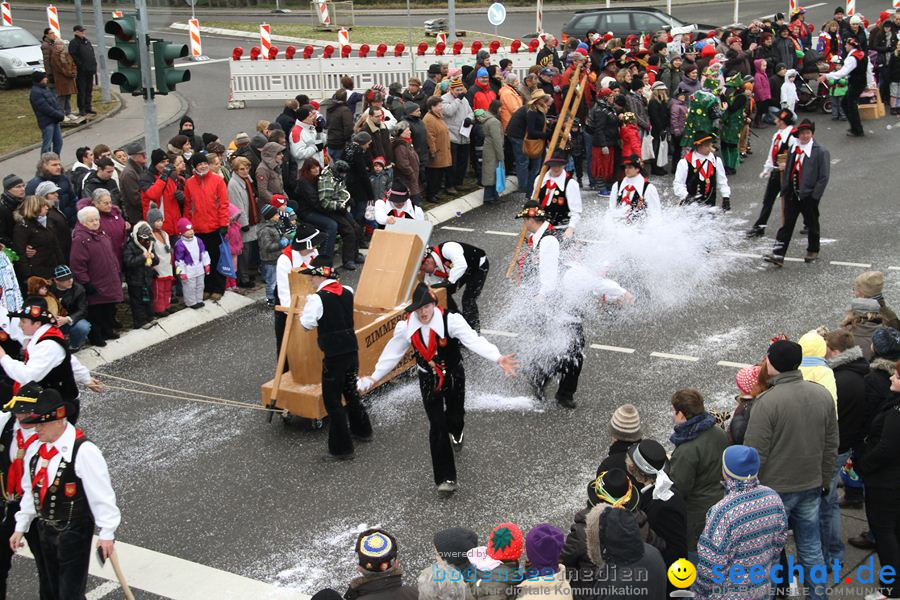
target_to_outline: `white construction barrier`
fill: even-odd
[[[61,36],[60,25],[57,8],[53,5],[49,5],[46,10],[49,28],[52,29],[58,39]]]
[[[2,26],[12,26],[13,24],[10,4],[7,2],[3,2],[0,5],[0,9],[2,9]]]

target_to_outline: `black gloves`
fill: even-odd
[[[225,226],[219,228],[218,232],[221,236],[225,236],[227,233],[227,229],[229,229]]]
[[[97,290],[93,284],[89,282],[85,283],[83,286],[87,295],[92,295],[98,292],[97,291]]]
[[[325,146],[324,143],[317,143],[316,146],[317,151],[321,152]]]
[[[160,173],[160,178],[167,182],[171,175],[174,170],[174,165],[169,163],[165,168],[161,174]]]
[[[467,117],[466,117],[463,123],[464,128],[465,127],[468,127],[472,125],[473,122],[472,122],[471,118]]]
[[[179,205],[183,206],[183,205],[185,201],[185,196],[183,192],[179,190],[178,190],[174,192],[174,197],[179,204]]]
[[[241,227],[241,231],[245,233],[250,231],[250,225],[246,225],[246,226]]]

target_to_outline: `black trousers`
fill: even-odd
[[[874,488],[867,486],[865,490],[865,507],[867,519],[870,529],[874,535],[879,559],[882,565],[893,567],[896,572],[900,572],[900,490],[894,489]],[[889,597],[900,597],[900,585],[896,584],[882,588],[882,593]]]
[[[134,328],[138,328],[152,321],[154,317],[152,310],[152,302],[153,290],[150,288],[145,290],[142,286],[128,286],[128,293],[129,301],[133,317],[133,324]]]
[[[339,213],[335,211],[329,215],[336,222],[341,238],[341,248],[342,262],[345,263],[354,261],[358,252],[358,244],[360,237],[357,223],[350,214],[345,212]]]
[[[92,342],[103,341],[114,334],[114,327],[116,311],[116,302],[88,305],[87,317],[92,326],[89,334],[89,338]]]
[[[449,184],[451,177],[450,171],[454,168],[452,167],[438,168],[426,167],[426,200],[432,202],[434,201],[441,188],[442,183],[446,175]]]
[[[468,323],[476,332],[480,332],[480,315],[477,301],[483,289],[489,269],[489,261],[485,259],[484,264],[470,273],[466,275],[457,282],[457,286],[461,285],[465,285],[461,300],[461,313]]]
[[[776,241],[773,253],[783,257],[787,251],[797,219],[802,214],[808,229],[808,241],[807,252],[819,253],[820,243],[819,216],[819,200],[811,197],[799,198],[793,193],[784,197],[784,221],[776,236]]]
[[[362,404],[356,387],[359,365],[357,353],[324,358],[322,372],[322,391],[324,404],[329,417],[328,450],[333,455],[351,454],[354,450],[352,436],[369,437],[372,433],[372,428],[366,409]],[[346,401],[346,409],[341,403],[342,396]]]
[[[79,72],[76,76],[77,98],[77,105],[80,113],[85,114],[92,110],[92,96],[93,84],[95,73],[83,73]]]
[[[13,554],[9,545],[9,539],[15,531],[15,522],[14,515],[19,509],[19,501],[5,503],[5,507],[0,500],[0,508],[3,512],[3,519],[0,523],[0,547],[0,600],[7,599],[7,580]],[[39,575],[39,581],[44,582],[41,574],[45,568],[36,526],[33,525],[24,537],[33,556]],[[51,600],[49,593],[42,586],[39,596],[40,600]]]
[[[258,240],[244,242],[242,253],[238,257],[238,279],[239,283],[249,282],[253,281],[253,271],[258,270],[259,263]]]
[[[864,90],[864,88],[849,87],[846,93],[841,100],[843,110],[846,115],[852,132],[856,134],[864,134],[858,107],[860,95]]]
[[[47,589],[49,597],[55,600],[83,600],[86,587],[94,527],[93,519],[70,523],[61,529],[57,528],[37,518],[31,527],[36,526],[45,567],[44,574],[41,578],[41,589]]]
[[[461,362],[456,368],[447,371],[442,389],[438,391],[434,390],[437,380],[433,373],[419,371],[419,383],[424,406],[429,422],[429,440],[434,479],[436,486],[445,481],[457,481],[455,461],[449,435],[459,438],[464,429],[465,371]]]
[[[287,322],[287,313],[275,310],[273,311],[274,317],[274,325],[276,345],[276,361],[281,348]],[[290,370],[290,368],[287,357],[285,359],[284,368],[282,372],[286,372]]]
[[[559,400],[572,400],[577,390],[581,370],[583,365],[585,340],[582,322],[574,322],[566,325],[558,334],[567,336],[568,345],[564,352],[551,359],[534,362],[529,369],[532,384],[542,390],[553,376],[560,375],[559,386],[555,398]]]
[[[781,187],[781,176],[782,172],[776,169],[771,172],[769,176],[767,185],[764,193],[760,215],[752,227],[761,229],[766,227],[768,221],[774,204],[780,193]]]
[[[470,142],[462,144],[451,143],[451,157],[452,163],[447,174],[446,187],[454,187],[462,183],[468,170],[470,157]]]
[[[209,233],[195,233],[203,242],[204,246],[210,257],[210,273],[204,277],[204,292],[210,294],[224,294],[225,290],[225,278],[219,273],[217,269],[220,253],[219,249],[222,239],[217,230]]]

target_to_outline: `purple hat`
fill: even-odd
[[[540,570],[551,569],[554,573],[558,570],[560,554],[564,544],[564,535],[559,529],[548,523],[542,523],[529,530],[525,542],[526,552],[529,560],[536,569]]]

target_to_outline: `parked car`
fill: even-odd
[[[605,8],[578,10],[562,29],[562,41],[564,42],[570,37],[584,38],[588,31],[595,30],[602,33],[611,32],[615,37],[622,38],[632,34],[639,35],[663,30],[667,31],[677,28],[693,28],[696,37],[702,37],[709,31],[716,29],[715,25],[686,23],[658,9],[652,8],[640,8],[618,7],[606,9]]]
[[[14,82],[22,81],[30,83],[31,75],[34,71],[43,69],[43,57],[40,46],[40,42],[30,33],[26,30],[15,26],[0,27],[0,89],[9,89]]]
[[[449,23],[447,18],[438,18],[424,21],[424,32],[426,37],[435,36],[439,33],[449,34]],[[457,30],[456,37],[465,37],[465,31]]]

